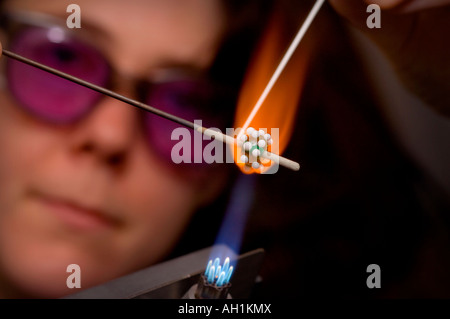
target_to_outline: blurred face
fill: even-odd
[[[63,125],[49,123],[25,111],[6,88],[0,90],[0,148],[2,152],[0,159],[0,296],[29,296],[54,297],[75,292],[66,287],[67,265],[78,264],[81,269],[81,285],[84,289],[157,261],[170,251],[195,209],[218,192],[221,182],[216,180],[208,184],[187,178],[162,159],[149,144],[137,109],[109,98],[101,98],[93,109],[76,122]],[[129,1],[111,0],[78,0],[82,15],[82,32],[121,76],[115,79],[115,91],[134,98],[135,91],[127,79],[156,77],[168,70],[183,68],[198,71],[206,70],[212,63],[222,31],[224,18],[218,0],[133,0]],[[67,19],[66,2],[45,0],[38,1],[14,0],[6,3],[9,11],[34,12]]]

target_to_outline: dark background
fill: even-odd
[[[376,104],[357,55],[353,51],[343,22],[327,4],[309,31],[305,41],[313,42],[316,47],[300,103],[294,135],[284,156],[300,162],[302,166],[300,173],[281,168],[275,175],[258,176],[254,203],[247,225],[242,252],[261,247],[265,249],[267,254],[261,272],[262,282],[255,287],[254,297],[279,299],[305,297],[356,298],[450,298],[449,200],[433,182],[416,167],[395,142]],[[220,225],[221,213],[212,216],[213,207],[198,214],[175,254],[190,251],[195,247],[204,247],[213,244],[217,228],[202,223],[204,216]],[[313,2],[277,1],[284,13],[287,29],[286,38],[295,33],[304,17],[299,12],[306,13]],[[381,289],[370,289],[366,286],[367,268],[371,263],[381,266]],[[220,212],[225,203],[218,199],[215,209]],[[198,239],[199,231],[205,235]]]

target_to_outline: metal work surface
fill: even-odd
[[[106,283],[65,297],[65,299],[175,299],[182,298],[189,289],[198,282],[201,274],[205,271],[205,267],[213,250],[229,251],[229,248],[225,246],[216,246],[207,248],[170,260],[119,278]],[[230,289],[230,293],[233,298],[248,298],[250,295],[263,259],[264,253],[263,249],[257,249],[234,258],[229,257],[236,265],[236,269],[232,279],[232,286]],[[230,250],[229,256],[234,255]]]

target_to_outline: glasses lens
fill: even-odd
[[[92,108],[101,96],[100,94],[64,79],[35,68],[13,60],[9,60],[7,68],[8,85],[13,95],[23,107],[35,115],[47,121],[61,124],[75,121]],[[61,28],[29,28],[16,35],[11,44],[11,51],[61,71],[98,85],[105,85],[109,76],[109,68],[107,63],[95,49],[79,41],[68,37]]]
[[[190,80],[180,80],[178,81],[154,84],[148,98],[147,103],[164,111],[193,122],[196,121],[201,121],[201,125],[205,127],[215,127],[224,132],[229,118],[224,112],[224,108],[221,108],[214,103],[215,93],[211,85],[204,81]],[[215,149],[211,143],[215,143],[224,150],[224,146],[217,141],[203,140],[203,136],[199,133],[173,122],[149,113],[146,116],[146,129],[151,141],[152,145],[165,160],[178,163],[182,160],[182,163],[202,163],[204,166],[204,160],[203,156],[205,148]],[[174,140],[172,140],[172,133],[174,133]],[[214,155],[214,151],[208,153]],[[223,160],[224,156],[218,156]],[[230,104],[227,108],[231,108]]]

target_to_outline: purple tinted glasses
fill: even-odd
[[[69,81],[16,61],[8,59],[6,73],[9,89],[14,97],[24,109],[38,118],[49,123],[64,125],[79,121],[91,111],[103,96],[98,93]],[[9,48],[13,52],[100,86],[111,88],[111,79],[114,73],[107,60],[95,47],[73,36],[60,27],[32,27],[22,28],[10,38]],[[141,101],[147,104],[190,121],[201,120],[204,126],[216,127],[224,131],[232,119],[233,94],[223,94],[224,91],[210,81],[197,77],[183,77],[168,81],[152,83],[142,81],[137,85]],[[140,110],[143,114],[143,127],[150,145],[164,160],[172,162],[171,154],[173,146],[180,141],[171,140],[172,132],[181,125]],[[191,162],[194,163],[194,141],[196,132],[191,131]],[[202,149],[212,141],[203,141]]]

